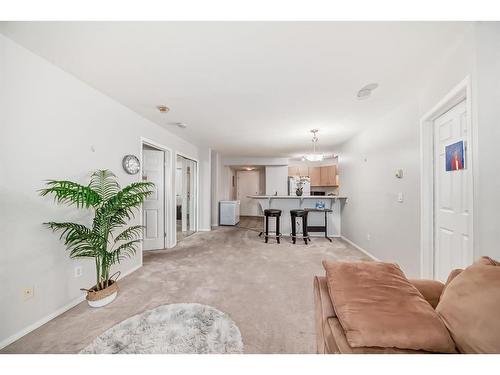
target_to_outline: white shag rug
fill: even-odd
[[[243,344],[240,331],[232,319],[226,314],[212,307],[195,303],[174,304],[164,305],[131,317],[112,327],[99,336],[89,345],[80,352],[86,354],[225,354],[234,354],[243,353]]]

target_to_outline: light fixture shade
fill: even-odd
[[[322,154],[307,154],[306,156],[305,154],[305,159],[312,162],[318,161],[322,161],[324,159],[324,155]]]
[[[317,144],[319,140],[317,136],[318,129],[312,129],[311,131],[314,135],[312,139],[313,147],[313,152],[309,154],[305,154],[303,158],[309,161],[313,162],[322,161],[324,158],[324,154],[316,152],[316,144]]]

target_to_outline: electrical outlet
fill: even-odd
[[[34,297],[34,287],[28,287],[23,290],[23,298],[25,301],[30,299]]]
[[[371,239],[371,234],[369,233],[367,233],[367,240],[370,241]]]
[[[83,270],[82,266],[75,266],[74,271],[74,277],[77,278],[81,277],[83,274]]]

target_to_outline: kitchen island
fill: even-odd
[[[348,197],[336,196],[305,196],[271,195],[253,195],[247,197],[258,201],[262,216],[264,210],[269,208],[282,210],[280,222],[281,232],[283,236],[289,236],[291,232],[291,225],[290,210],[295,209],[311,209],[316,208],[316,203],[324,202],[324,208],[333,210],[327,214],[327,219],[328,237],[339,237],[341,233],[341,212]],[[320,212],[310,212],[308,215],[308,226],[319,226],[324,225],[324,214]],[[312,232],[308,234],[312,237],[324,237],[323,233]],[[301,222],[298,219],[298,231],[302,233]],[[270,226],[274,231],[274,223]]]

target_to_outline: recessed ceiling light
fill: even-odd
[[[157,106],[157,109],[162,113],[166,113],[170,111],[170,108],[164,105],[161,105]]]

